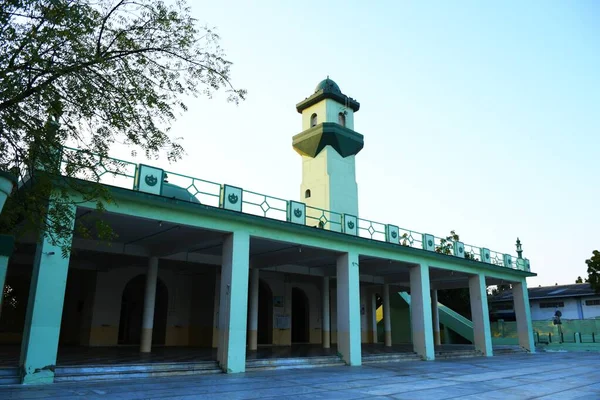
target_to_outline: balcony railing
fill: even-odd
[[[217,183],[168,171],[143,164],[137,164],[113,158],[100,156],[86,151],[65,147],[62,154],[61,171],[63,175],[108,185],[164,196],[168,196],[201,204],[292,223],[305,225],[368,239],[436,252],[518,270],[530,271],[529,260],[456,241],[410,230],[394,225],[373,221],[355,216],[318,208],[296,201],[283,199],[224,184]],[[186,191],[186,197],[172,195],[168,187]]]

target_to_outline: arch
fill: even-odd
[[[317,125],[318,121],[318,118],[316,113],[311,114],[310,125],[311,128]]]
[[[131,279],[126,285],[122,293],[121,304],[118,339],[118,344],[140,344],[141,338],[143,315],[146,278],[146,274],[140,274]],[[152,340],[152,345],[165,345],[166,331],[168,308],[168,289],[164,282],[159,278],[157,280],[155,304],[153,329]]]
[[[311,191],[310,189],[306,189],[305,194],[305,198],[310,198],[311,196]]]
[[[338,115],[338,122],[341,126],[345,127],[346,125],[346,116],[344,112],[340,112]]]
[[[272,291],[267,283],[261,279],[259,281],[258,311],[257,344],[272,344],[272,335],[273,331],[272,327],[273,321]]]
[[[292,289],[292,316],[291,320],[292,336],[291,343],[310,343],[309,324],[310,307],[308,298],[303,290],[294,286]]]

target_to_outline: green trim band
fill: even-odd
[[[330,122],[326,122],[317,125],[299,134],[295,135],[292,139],[292,146],[298,153],[304,156],[315,157],[328,145],[332,146],[342,157],[346,157],[358,154],[364,146],[364,136],[352,130],[335,123]]]
[[[156,195],[113,186],[107,186],[115,196],[122,198],[157,206],[163,205],[170,209],[177,208],[183,211],[189,210],[210,217],[227,219],[236,222],[296,233],[335,240],[347,244],[359,244],[368,246],[374,249],[386,250],[419,257],[423,259],[436,260],[446,263],[476,268],[489,271],[493,273],[511,275],[517,277],[535,277],[536,273],[529,272],[477,261],[411,247],[347,234],[324,229],[315,229],[307,225],[301,225],[279,220],[224,209],[201,204],[191,203],[175,199],[171,199]]]
[[[302,101],[296,105],[297,112],[300,113],[305,109],[326,99],[330,99],[342,104],[346,105],[355,112],[359,111],[360,106],[359,102],[341,93],[342,92],[338,93],[321,89],[309,97]]]

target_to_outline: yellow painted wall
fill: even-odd
[[[310,335],[309,339],[311,344],[318,344],[322,343],[322,332],[321,328],[312,328],[314,329],[310,329],[309,333]]]
[[[190,337],[190,327],[184,327],[168,326],[166,330],[165,345],[168,346],[185,346],[189,345]]]
[[[118,344],[118,327],[110,326],[100,326],[96,327],[91,327],[90,331],[89,346],[114,346]]]
[[[325,122],[330,122],[339,123],[338,113],[346,111],[346,127],[350,129],[354,129],[354,114],[353,110],[345,107],[346,106],[330,99],[326,99],[302,111],[302,130],[306,130],[310,128],[311,117],[313,113],[317,113],[317,124]]]
[[[273,344],[276,345],[291,345],[291,329],[273,329]]]

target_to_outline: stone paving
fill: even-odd
[[[0,399],[237,399],[273,398],[316,399],[449,399],[453,398],[468,399],[600,399],[600,353],[539,353],[534,355],[526,354],[510,354],[487,358],[480,357],[427,362],[392,362],[359,367],[335,367],[255,372],[232,375],[207,375],[124,381],[69,383],[30,387],[20,386],[0,386]]]

